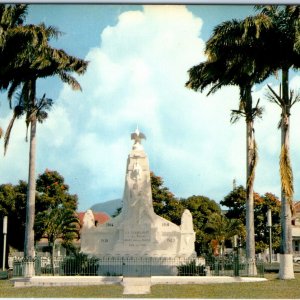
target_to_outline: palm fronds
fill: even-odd
[[[4,140],[4,155],[6,154],[10,138],[12,128],[13,128],[14,123],[16,119],[21,117],[24,113],[24,111],[22,107],[20,106],[16,106],[14,109],[13,115],[11,120],[10,121],[5,133]]]
[[[290,206],[292,212],[293,210],[293,196],[294,192],[293,179],[293,175],[289,154],[289,152],[286,146],[286,145],[283,144],[281,148],[280,159],[280,171],[282,190],[284,194],[284,195],[288,201],[288,202]]]
[[[250,121],[253,120],[258,117],[258,118],[262,118],[262,113],[263,115],[264,108],[259,106],[260,99],[258,99],[256,106],[251,108],[249,112],[245,110],[247,109],[246,108],[245,101],[241,99],[240,103],[239,108],[238,110],[232,110],[231,113],[231,117],[230,122],[233,124],[240,120],[241,117],[243,117]]]
[[[250,161],[249,165],[250,165],[249,175],[247,179],[247,185],[246,187],[248,191],[249,187],[253,186],[255,177],[255,171],[258,160],[258,154],[257,145],[254,137],[253,139],[253,146],[251,150],[250,159]]]

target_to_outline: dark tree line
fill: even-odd
[[[47,239],[49,244],[46,250],[53,254],[55,242],[57,238],[62,238],[63,242],[62,245],[68,249],[72,249],[72,242],[79,237],[79,222],[76,213],[78,202],[78,197],[69,193],[69,187],[65,182],[63,177],[56,171],[45,170],[45,173],[39,175],[36,182],[37,191],[36,196],[35,225],[35,243],[43,237]],[[24,236],[26,217],[26,204],[27,182],[20,180],[18,184],[14,185],[10,184],[4,184],[0,185],[0,214],[3,216],[8,216],[7,253],[11,250],[23,251],[24,247]],[[1,249],[3,246],[3,238],[1,234]],[[1,233],[3,222],[1,221]],[[1,250],[1,260],[3,255]]]

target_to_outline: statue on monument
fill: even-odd
[[[137,127],[135,132],[131,134],[131,140],[135,140],[134,141],[133,149],[138,149],[138,148],[142,149],[143,148],[141,144],[141,140],[144,139],[146,139],[146,137],[143,133],[139,131],[138,127]]]

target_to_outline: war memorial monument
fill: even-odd
[[[193,229],[193,225],[192,216],[189,210],[185,210],[182,215],[181,221],[181,225],[179,226],[159,216],[155,213],[153,208],[149,164],[147,155],[140,140],[145,139],[145,135],[137,130],[131,134],[131,138],[134,142],[132,149],[128,156],[127,162],[123,200],[123,205],[121,213],[116,217],[111,219],[105,223],[100,225],[95,225],[95,221],[91,210],[86,211],[83,221],[83,225],[81,233],[81,251],[91,256],[99,258],[110,257],[164,258],[195,258],[195,233]]]
[[[206,271],[205,276],[181,275],[178,270],[183,266],[195,262],[197,266],[206,267],[205,259],[196,257],[195,248],[195,235],[191,213],[187,209],[183,212],[180,226],[173,223],[157,215],[154,211],[153,207],[149,165],[147,156],[140,141],[146,137],[137,130],[130,136],[134,143],[128,157],[126,171],[122,210],[120,214],[103,224],[95,224],[93,212],[89,210],[85,213],[81,235],[81,252],[88,255],[95,263],[93,270],[97,276],[26,276],[13,279],[14,287],[35,286],[94,285],[120,284],[124,286],[123,294],[141,294],[150,293],[151,286],[157,284],[194,284],[217,283],[265,281],[265,278],[245,278],[234,276],[212,276]]]

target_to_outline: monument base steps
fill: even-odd
[[[123,294],[146,294],[150,293],[151,287],[151,277],[124,277],[122,283],[122,284],[124,287]]]

